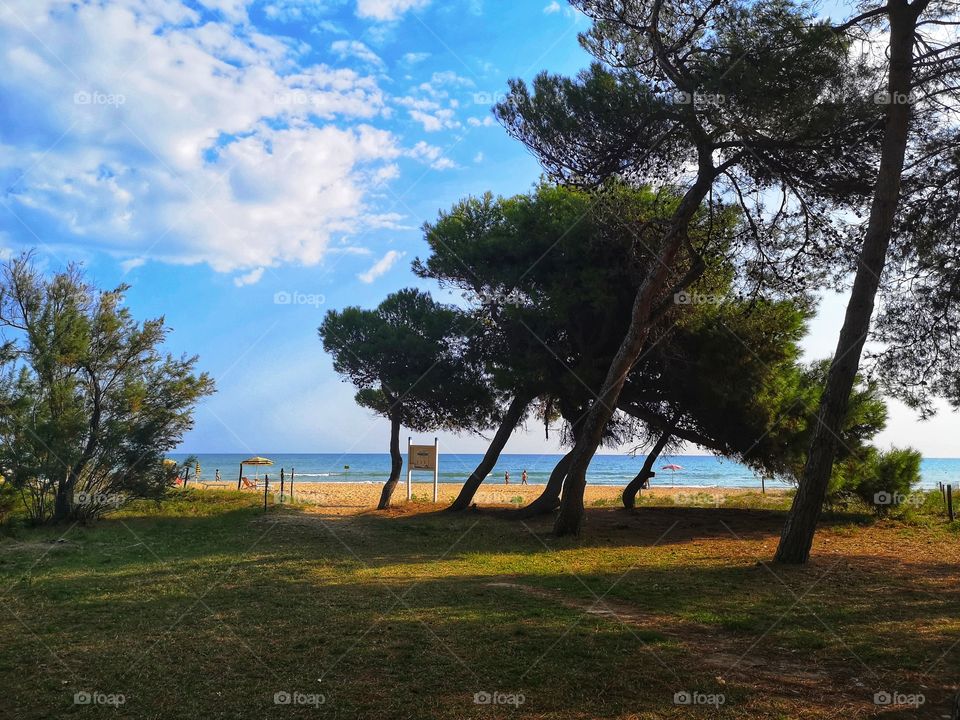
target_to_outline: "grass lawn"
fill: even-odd
[[[384,513],[337,515],[321,508],[273,507],[265,515],[256,497],[232,492],[188,491],[160,505],[142,503],[90,526],[16,530],[0,541],[0,718],[501,718],[943,718],[960,679],[960,526],[918,511],[913,518],[875,521],[856,514],[831,516],[818,536],[813,563],[803,569],[770,565],[786,502],[743,498],[714,507],[706,497],[702,507],[643,504],[631,513],[611,507],[590,507],[583,537],[559,540],[549,536],[550,518],[522,523],[487,512],[450,516],[420,504]],[[876,705],[875,693],[895,694],[901,705]],[[275,703],[276,693],[289,693],[290,704]],[[91,703],[75,702],[76,693],[90,693]],[[474,702],[477,693],[489,693],[490,703]],[[919,708],[905,704],[921,695]]]

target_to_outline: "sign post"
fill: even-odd
[[[438,483],[439,479],[438,466],[438,441],[436,437],[433,445],[412,445],[412,438],[408,438],[407,500],[412,500],[412,471],[417,470],[432,470],[434,474],[434,502],[438,502]]]
[[[412,488],[411,484],[413,464],[413,454],[412,437],[408,435],[408,450],[407,479],[406,483],[407,487],[407,499],[409,502],[412,498]]]
[[[438,503],[438,491],[439,461],[438,438],[435,438],[434,449],[434,461],[433,465],[434,473],[433,498],[434,503]]]

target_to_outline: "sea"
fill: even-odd
[[[314,482],[383,483],[389,475],[390,459],[388,453],[301,454],[265,452],[260,455],[273,461],[275,465],[262,467],[244,466],[244,475],[249,477],[269,475],[272,480],[279,480],[281,467],[287,478],[294,472],[296,480]],[[656,473],[653,484],[698,487],[760,488],[762,479],[748,468],[736,462],[711,456],[678,455],[660,457],[655,465]],[[553,467],[562,456],[558,454],[503,454],[485,482],[503,483],[505,472],[510,471],[510,483],[520,483],[522,470],[527,470],[529,484],[545,484]],[[587,473],[588,483],[600,485],[625,485],[636,475],[645,460],[643,455],[602,454],[594,456]],[[937,488],[939,483],[960,484],[960,458],[924,458],[921,467],[921,488]],[[441,448],[439,467],[439,483],[462,483],[480,462],[482,454],[443,453]],[[196,454],[201,466],[201,480],[213,480],[218,468],[223,480],[238,480],[240,462],[250,456],[239,454]],[[433,475],[432,471],[414,471],[413,482],[431,482]],[[785,482],[767,480],[767,487],[788,486]],[[188,455],[176,452],[171,457],[182,462]],[[669,464],[679,465],[679,470],[662,469]],[[402,478],[406,478],[406,457]]]

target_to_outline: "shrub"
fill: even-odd
[[[913,487],[920,481],[920,465],[922,457],[919,451],[909,448],[902,449],[894,448],[885,452],[869,446],[860,457],[853,457],[837,467],[833,479],[831,497],[832,501],[855,497],[870,507],[879,515],[884,515],[907,500]]]

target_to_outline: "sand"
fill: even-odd
[[[295,500],[321,505],[362,508],[376,508],[383,485],[379,483],[318,483],[296,482],[294,488]],[[478,491],[474,500],[478,505],[523,505],[536,498],[544,489],[544,485],[521,485],[514,483],[508,485],[486,482]],[[697,497],[701,503],[705,496],[723,498],[759,492],[759,488],[749,488],[670,486],[655,486],[643,491],[643,495],[659,497],[670,496],[678,505]],[[619,504],[623,486],[588,485],[585,491],[585,504]],[[433,483],[416,483],[412,485],[413,502],[430,504],[433,500]],[[456,498],[462,486],[454,483],[441,483],[439,487],[439,504],[448,504]],[[407,502],[405,481],[401,481],[394,492],[393,501],[395,505]],[[785,493],[784,488],[768,489],[768,495]],[[270,493],[279,493],[279,483],[271,483]],[[218,486],[226,489],[235,488],[235,485],[224,483]],[[216,483],[205,483],[205,487],[218,487]]]

